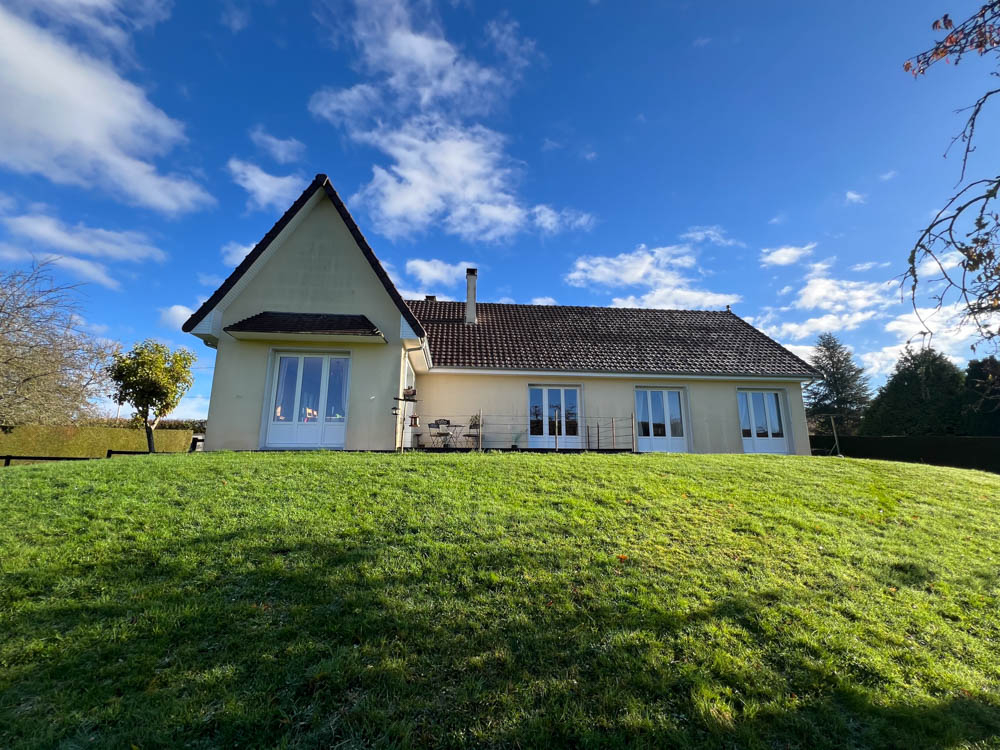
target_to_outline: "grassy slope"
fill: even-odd
[[[492,745],[823,747],[1000,746],[1000,520],[1000,478],[961,470],[853,460],[739,456],[197,454],[13,468],[0,473],[0,747],[101,746],[331,745],[340,740],[389,746]]]

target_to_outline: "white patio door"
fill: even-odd
[[[739,417],[744,453],[788,453],[788,443],[780,391],[738,391]]]
[[[580,398],[579,388],[559,386],[530,386],[529,391],[529,448],[574,449],[582,448],[581,431]]]
[[[312,447],[343,448],[345,444],[347,417],[347,401],[350,371],[350,360],[348,356],[313,353],[281,353],[276,356],[266,438],[267,447],[308,448]]]
[[[687,452],[687,444],[681,394],[680,390],[637,388],[635,392],[637,443],[637,447],[640,452]]]

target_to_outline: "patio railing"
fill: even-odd
[[[412,437],[403,449],[458,450],[546,450],[631,451],[635,449],[634,417],[630,414],[612,417],[530,417],[526,415],[496,415],[478,413],[461,415],[449,414],[420,414],[420,426],[407,427],[407,433]]]

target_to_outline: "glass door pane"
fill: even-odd
[[[636,408],[636,415],[638,434],[639,437],[649,437],[650,433],[649,413],[647,395],[649,391],[641,390],[636,390],[635,394]]]
[[[565,431],[566,436],[579,436],[579,430],[578,391],[572,387],[564,390],[564,399],[565,409],[564,413]]]
[[[668,394],[670,421],[670,433],[671,437],[684,437],[680,392],[678,391],[669,391]]]
[[[533,436],[543,436],[543,420],[544,416],[543,397],[543,392],[541,388],[529,388],[529,434]]]
[[[342,357],[331,357],[330,362],[330,367],[328,380],[325,421],[328,423],[345,421],[347,405],[346,401],[347,393],[349,360]]]
[[[767,438],[769,435],[766,418],[766,412],[764,398],[764,394],[760,392],[755,392],[751,394],[752,402],[752,406],[755,434],[759,438]]]
[[[783,438],[783,431],[780,406],[778,392],[767,393],[767,398],[771,431],[772,438]]]
[[[548,389],[547,395],[548,399],[548,435],[562,435],[562,405],[561,401],[562,389]]]
[[[747,392],[738,392],[739,411],[739,415],[742,438],[752,438],[752,433]]]
[[[274,407],[272,418],[274,422],[292,422],[294,413],[296,389],[297,389],[299,357],[282,356],[279,360],[277,382]]]
[[[318,422],[320,414],[319,406],[324,357],[304,357],[298,412],[298,421],[305,423]]]
[[[648,391],[651,404],[652,426],[652,435],[655,437],[666,437],[666,421],[664,405],[663,392],[658,390]]]

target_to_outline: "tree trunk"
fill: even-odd
[[[147,441],[148,453],[155,453],[154,435],[153,428],[147,421],[145,424],[145,429]]]

